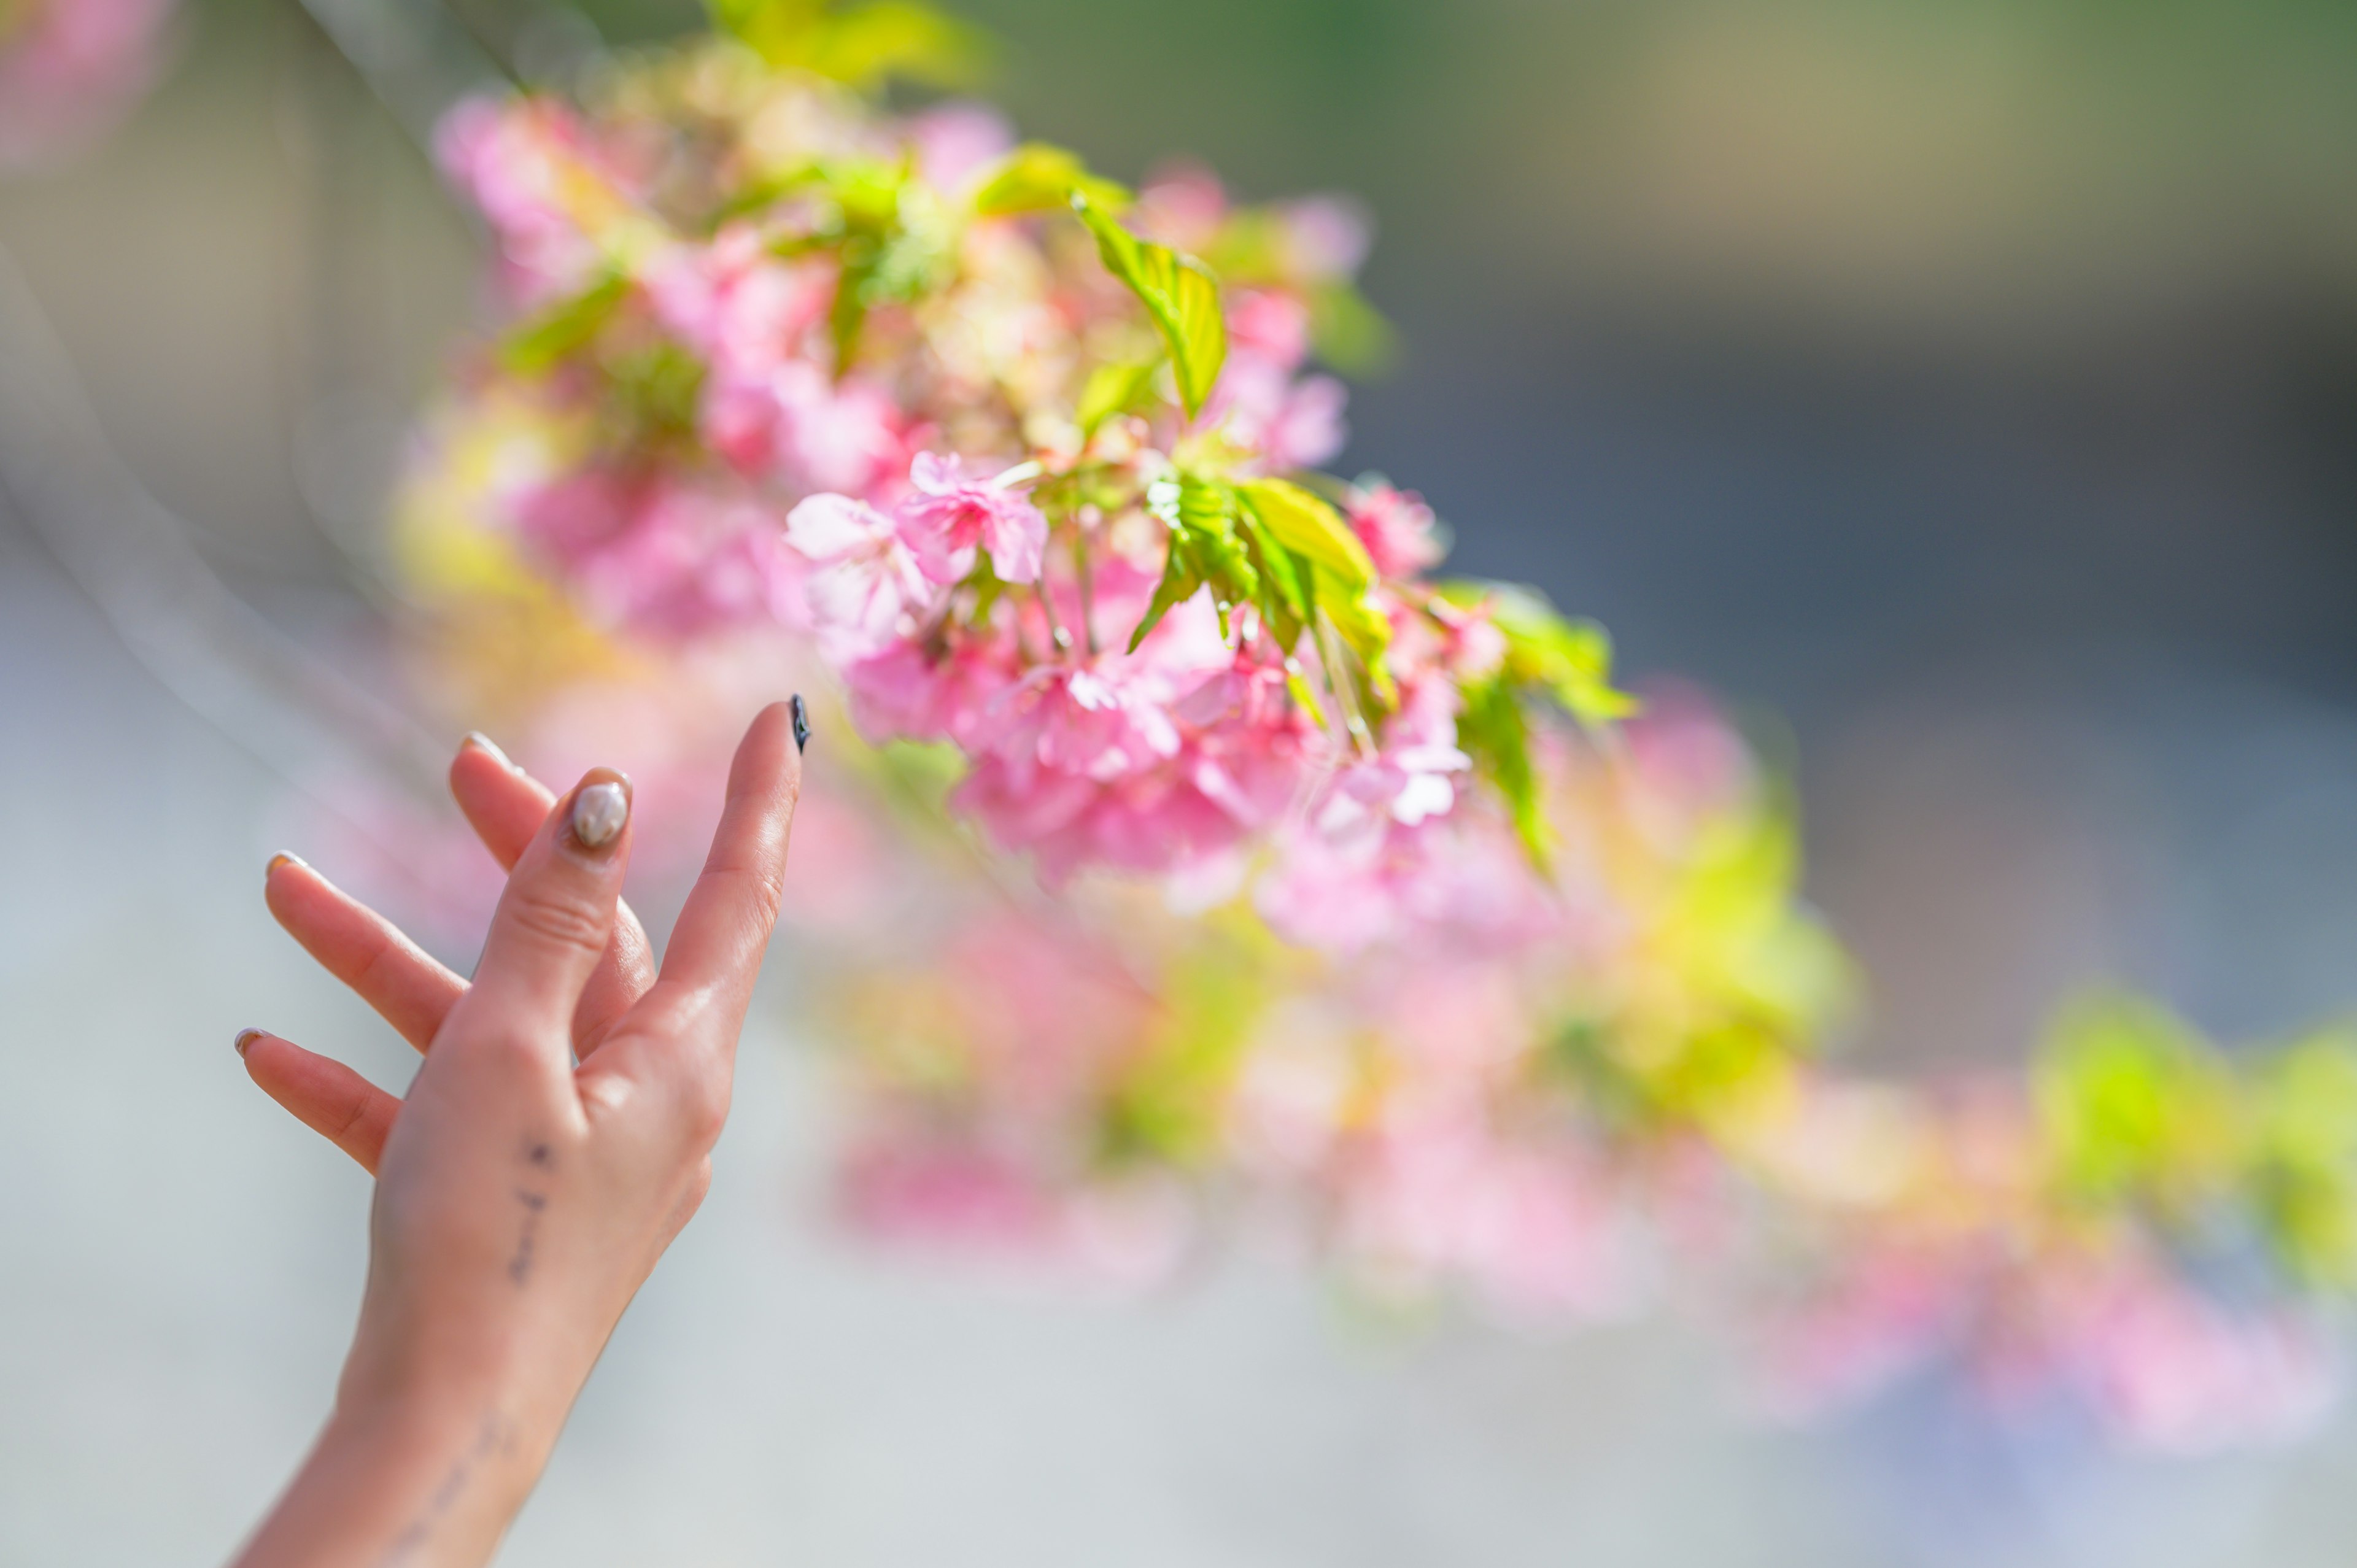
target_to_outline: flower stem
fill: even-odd
[[[1077,580],[1081,617],[1087,652],[1093,659],[1101,650],[1094,618],[1092,567],[1086,542],[1085,527],[1076,517],[1074,521],[1073,553]]]

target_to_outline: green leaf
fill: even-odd
[[[823,8],[823,0],[705,0],[715,30],[735,38],[769,59],[774,50],[788,49],[814,27]]]
[[[1103,363],[1092,369],[1081,394],[1074,417],[1085,434],[1092,435],[1111,416],[1132,410],[1143,401],[1162,361],[1158,358],[1138,362]]]
[[[2328,1031],[2297,1042],[2277,1054],[2254,1085],[2256,1123],[2256,1203],[2266,1234],[2291,1273],[2304,1283],[2346,1286],[2357,1280],[2357,1042],[2345,1031]]]
[[[1235,488],[1265,528],[1286,547],[1311,561],[1351,596],[1362,595],[1377,580],[1374,565],[1363,544],[1331,504],[1300,486],[1279,478],[1246,480]]]
[[[595,341],[630,295],[630,283],[619,274],[608,274],[582,292],[550,307],[512,331],[503,341],[499,351],[502,366],[511,372],[526,378],[544,375]]]
[[[2036,1103],[2065,1184],[2082,1197],[2103,1200],[2143,1199],[2169,1213],[2183,1213],[2214,1194],[2242,1160],[2242,1110],[2234,1079],[2215,1048],[2165,1009],[2137,996],[2101,994],[2080,999],[2064,1009],[2050,1029],[2032,1072]]]
[[[1168,347],[1182,403],[1190,417],[1199,413],[1217,380],[1226,356],[1227,341],[1217,282],[1198,261],[1130,233],[1083,190],[1074,189],[1070,205],[1095,236],[1104,265],[1140,298]]]
[[[1516,681],[1544,690],[1585,726],[1600,729],[1638,711],[1636,699],[1610,684],[1611,644],[1608,632],[1592,621],[1565,619],[1537,594],[1515,588],[1490,590],[1473,600],[1489,604],[1494,623],[1508,639],[1508,669]],[[1460,592],[1452,585],[1443,593],[1455,600]]]
[[[991,50],[986,34],[915,0],[879,0],[838,10],[821,0],[706,0],[716,30],[746,45],[771,66],[807,70],[866,91],[892,77],[950,89],[972,84],[984,70]]]
[[[621,439],[628,445],[681,440],[689,437],[695,428],[705,373],[705,362],[673,341],[660,339],[608,355],[604,363],[613,406],[629,435]]]
[[[1128,651],[1134,653],[1171,607],[1189,599],[1204,585],[1202,577],[1195,569],[1183,533],[1173,532],[1162,577],[1146,611],[1129,640]]]
[[[1001,216],[1059,209],[1068,206],[1074,192],[1082,193],[1094,206],[1113,212],[1127,209],[1134,199],[1130,191],[1117,182],[1092,175],[1076,154],[1045,143],[1026,143],[1008,154],[981,184],[973,199],[974,211],[979,216]]]
[[[1311,341],[1318,355],[1336,370],[1350,377],[1363,378],[1382,375],[1394,365],[1398,357],[1398,336],[1389,321],[1350,284],[1336,284],[1318,291],[1311,299]]]
[[[1530,754],[1527,715],[1509,682],[1495,678],[1467,688],[1458,723],[1458,744],[1473,759],[1477,774],[1488,779],[1506,800],[1518,833],[1535,864],[1544,869],[1549,861],[1553,844],[1552,829],[1544,813],[1536,771]]]
[[[817,73],[866,91],[890,78],[951,90],[971,86],[985,74],[992,49],[986,34],[929,5],[907,0],[878,0],[823,18],[810,38],[805,58],[796,62]]]
[[[1171,529],[1170,561],[1182,564],[1196,585],[1211,588],[1223,637],[1229,633],[1229,612],[1235,605],[1257,602],[1263,584],[1250,547],[1236,529],[1241,513],[1232,487],[1189,474],[1174,480],[1158,481],[1147,489],[1146,510]],[[1133,648],[1168,607],[1150,607],[1146,623],[1133,638]],[[1164,585],[1171,585],[1173,566],[1166,563]]]
[[[1332,627],[1346,647],[1356,654],[1364,670],[1368,693],[1376,705],[1386,712],[1398,704],[1397,686],[1383,662],[1391,639],[1391,621],[1361,593],[1350,593],[1320,566],[1313,567],[1314,592],[1318,601],[1317,614]]]
[[[1266,629],[1278,646],[1291,654],[1314,613],[1315,602],[1311,564],[1295,557],[1269,531],[1249,505],[1239,508],[1235,515],[1259,579],[1260,590],[1256,599]]]
[[[916,299],[938,283],[952,260],[948,239],[938,212],[906,160],[897,164],[852,160],[818,166],[820,185],[834,201],[839,216],[839,278],[829,317],[838,376],[847,372],[856,358],[868,313],[877,306]]]

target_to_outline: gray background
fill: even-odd
[[[1927,1071],[2014,1060],[2055,998],[2089,977],[2129,977],[2229,1034],[2283,1030],[2347,1005],[2357,944],[2357,625],[2346,612],[2357,533],[2357,204],[2350,24],[2326,6],[1378,4],[1212,0],[1179,8],[996,0],[972,8],[1010,39],[1002,91],[1026,124],[1131,177],[1170,149],[1206,154],[1254,195],[1330,185],[1368,195],[1384,221],[1370,286],[1412,346],[1400,376],[1361,394],[1350,456],[1426,491],[1456,527],[1466,567],[1530,580],[1614,627],[1635,673],[1685,672],[1728,694],[1797,770],[1813,838],[1813,890],[1873,973],[1860,1059]],[[1247,1253],[1147,1301],[864,1250],[823,1218],[827,1088],[779,971],[755,1027],[715,1197],[625,1325],[507,1559],[519,1563],[1747,1564],[2346,1562],[2357,1425],[2289,1453],[2186,1464],[2110,1465],[2062,1442],[1955,1428],[1921,1394],[1807,1434],[1749,1423],[1724,1336],[1663,1321],[1536,1340],[1453,1319],[1411,1332],[1357,1317],[1293,1262]],[[228,1043],[260,1022],[400,1081],[403,1051],[269,925],[258,870],[303,821],[286,782],[307,758],[199,719],[136,662],[18,515],[0,516],[0,790],[12,831],[0,908],[0,1564],[218,1561],[290,1467],[322,1411],[360,1283],[364,1178],[250,1088]],[[111,439],[225,578],[282,629],[364,685],[394,690],[350,560],[367,561],[401,424],[478,309],[473,239],[401,134],[290,5],[219,0],[195,7],[181,70],[136,124],[73,167],[0,186],[0,238],[58,328]],[[617,33],[664,23],[654,6],[602,8]]]

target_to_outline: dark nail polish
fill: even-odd
[[[238,1055],[242,1058],[252,1042],[263,1035],[264,1031],[254,1028],[246,1028],[238,1033],[233,1043]]]
[[[798,693],[791,697],[790,707],[792,730],[798,751],[806,749],[810,730],[807,709],[803,697]]]

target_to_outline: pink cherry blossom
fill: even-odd
[[[995,574],[1006,584],[1028,584],[1040,578],[1048,531],[1046,518],[1005,476],[992,481],[970,478],[959,459],[929,452],[918,455],[909,469],[909,490],[895,510],[900,533],[927,575],[938,583],[961,581],[973,567],[978,547],[990,554]]]
[[[854,664],[886,652],[909,637],[917,621],[933,609],[938,591],[919,569],[890,520],[866,503],[835,494],[820,494],[798,503],[786,519],[786,541],[811,565],[804,594],[810,623],[825,656],[840,664]]]

